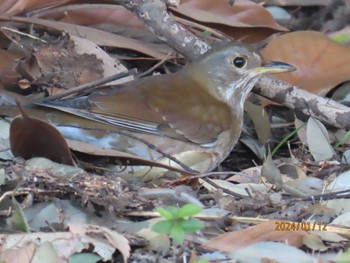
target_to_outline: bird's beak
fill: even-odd
[[[283,62],[269,61],[265,61],[261,67],[258,67],[251,70],[257,74],[275,73],[279,73],[295,71],[296,69],[296,68],[289,64]]]

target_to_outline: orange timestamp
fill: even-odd
[[[275,231],[300,231],[327,231],[327,223],[325,222],[299,222],[279,221],[275,221]]]

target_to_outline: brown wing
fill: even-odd
[[[184,77],[180,78],[175,74],[167,74],[131,82],[121,88],[111,88],[92,93],[88,98],[90,106],[90,112],[97,115],[108,122],[127,129],[156,134],[162,134],[171,137],[183,140],[187,140],[201,144],[212,143],[223,130],[227,130],[231,121],[231,116],[230,111],[227,105],[219,101],[211,96],[194,81]]]

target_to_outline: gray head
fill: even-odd
[[[198,69],[193,71],[200,73],[198,77],[206,82],[204,86],[207,86],[209,92],[220,100],[230,104],[236,104],[245,100],[246,97],[253,87],[255,83],[262,74],[271,73],[280,73],[294,70],[295,68],[286,63],[278,62],[264,62],[261,56],[249,45],[238,43],[231,43],[227,45],[212,49],[192,64],[192,65]]]

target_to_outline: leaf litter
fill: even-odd
[[[190,254],[189,248],[196,252],[191,257],[200,255],[209,258],[232,258],[246,260],[250,255],[288,262],[281,253],[293,253],[296,262],[310,259],[337,258],[335,252],[346,251],[349,241],[348,185],[347,180],[349,167],[347,163],[340,165],[341,156],[346,150],[346,142],[333,149],[334,131],[313,118],[301,120],[309,124],[288,140],[288,146],[280,148],[276,155],[263,158],[268,145],[273,146],[301,125],[294,123],[294,117],[269,105],[262,114],[261,106],[252,98],[253,104],[245,121],[245,138],[216,172],[200,175],[173,166],[169,162],[158,163],[127,153],[73,140],[67,140],[77,167],[55,163],[44,158],[23,159],[10,157],[10,161],[1,157],[0,167],[5,179],[1,181],[1,217],[9,217],[3,227],[12,233],[1,233],[1,260],[9,261],[34,262],[42,257],[59,262],[67,262],[74,257],[81,256],[93,260],[142,260],[145,250],[149,259],[171,258],[173,252]],[[44,93],[52,94],[126,70],[117,57],[139,60],[132,65],[144,70],[150,67],[149,61],[162,59],[172,50],[166,45],[140,38],[136,39],[106,30],[102,23],[115,23],[136,28],[141,32],[146,30],[133,14],[124,12],[118,23],[110,16],[119,9],[97,4],[74,6],[72,1],[61,1],[48,8],[46,1],[24,1],[6,0],[0,6],[1,36],[2,43],[0,52],[7,58],[1,61],[0,70],[1,85],[0,91],[1,113],[7,120],[18,116],[18,109],[11,111],[3,105],[18,97],[8,91],[27,95],[19,100],[25,106]],[[304,26],[301,30],[273,37],[262,51],[264,58],[284,61],[297,67],[298,71],[286,75],[284,79],[314,93],[324,95],[349,79],[350,74],[346,64],[349,48],[346,43],[335,43],[324,33],[314,32],[322,30],[316,23],[314,27]],[[299,10],[274,1],[273,5],[279,6],[291,15],[290,24],[279,25],[263,6],[247,0],[241,0],[228,8],[226,1],[220,1],[214,5],[212,1],[184,0],[178,8],[170,8],[174,15],[199,24],[249,42],[261,41],[275,32],[285,32],[288,26],[307,24],[307,14],[319,9],[328,12],[328,16],[320,17],[318,23],[322,25],[324,17],[332,17],[334,22],[341,23],[336,12],[338,6],[326,6],[324,2],[308,1],[293,3]],[[166,204],[181,206],[189,202],[202,204],[205,210],[196,216],[206,222],[206,229],[190,235],[185,241],[186,246],[175,247],[167,236],[158,235],[150,230],[157,214],[151,211]],[[185,61],[173,55],[159,68],[160,72],[174,70]],[[49,116],[64,120],[63,116],[28,108],[29,118]],[[297,225],[317,227],[324,223],[329,230],[295,231]],[[8,125],[1,125],[1,140],[9,146]],[[104,132],[110,134],[110,129],[97,125],[94,132],[97,139]],[[41,134],[34,128],[35,136],[21,137],[15,140],[29,142]],[[199,246],[220,252],[220,254],[200,253]],[[87,128],[91,124],[78,118],[75,125]],[[287,226],[288,221],[293,231],[277,231],[276,227]],[[192,23],[194,32],[203,37],[198,25]],[[14,229],[29,231],[29,233],[13,233]],[[208,37],[209,41],[217,41],[218,35]],[[1,156],[9,147],[1,147]],[[14,217],[18,220],[18,224],[10,224]],[[280,251],[274,254],[263,254],[267,251]],[[28,130],[26,125],[15,130]],[[185,156],[185,158],[201,158],[201,156]],[[12,31],[7,30],[10,20]],[[149,56],[148,61],[139,54]],[[6,14],[16,15],[10,19]],[[62,8],[67,8],[67,13],[62,12]],[[319,6],[313,9],[307,5]]]

